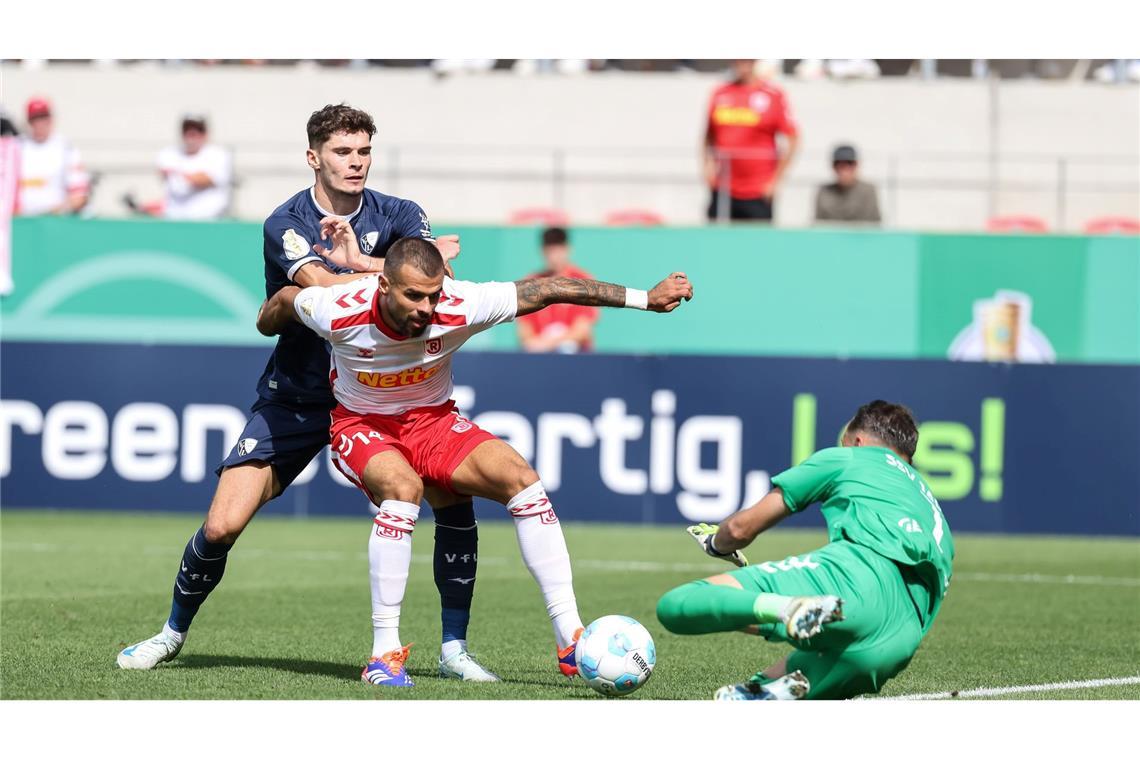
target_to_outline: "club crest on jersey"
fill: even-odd
[[[243,457],[251,453],[257,445],[258,440],[253,438],[244,438],[239,441],[237,448],[238,455]]]
[[[367,358],[372,358],[374,354],[374,349],[368,348],[357,348],[357,356]]]
[[[771,101],[770,96],[762,92],[753,92],[749,99],[749,104],[752,109],[758,112],[763,112],[767,111]]]
[[[473,423],[460,417],[459,419],[451,428],[452,431],[456,433],[465,433],[473,428]]]
[[[441,338],[433,338],[425,341],[425,353],[428,355],[438,355],[442,350],[443,346],[443,342]]]
[[[364,253],[368,254],[372,253],[378,240],[379,235],[378,231],[371,231],[361,236],[360,239],[361,246]]]
[[[298,260],[309,254],[310,250],[310,244],[304,237],[297,233],[294,229],[290,228],[282,235],[283,248],[287,259],[292,260]]]

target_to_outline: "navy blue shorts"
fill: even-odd
[[[251,417],[231,452],[214,471],[219,475],[225,468],[253,461],[262,461],[272,465],[283,491],[329,442],[330,408],[324,405],[314,406],[288,406],[259,399],[251,408]]]

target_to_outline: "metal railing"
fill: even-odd
[[[1122,202],[1140,216],[1140,156],[959,153],[864,153],[861,157],[861,178],[878,186],[885,227],[900,226],[900,203],[911,193],[974,195],[988,218],[1006,213],[1027,213],[1027,208],[1003,208],[1003,197],[1013,194],[1035,197],[1028,212],[1056,218],[1055,228],[1064,229],[1073,196],[1094,196]],[[533,188],[535,197],[545,195],[552,207],[565,208],[575,188],[620,186],[650,190],[662,188],[693,190],[703,188],[699,149],[502,146],[498,145],[402,145],[382,147],[376,152],[372,173],[373,184],[392,194],[400,194],[402,185],[427,181],[502,183]],[[307,177],[307,170],[299,161],[295,144],[229,144],[235,159],[235,193],[239,193],[260,180]],[[154,164],[134,159],[138,155],[154,156],[159,147],[117,141],[85,145],[88,166],[105,179],[117,176],[154,177]],[[800,152],[785,175],[784,189],[808,190],[834,180],[828,172],[830,155]],[[731,161],[723,161],[722,190],[731,184]],[[502,222],[512,209],[504,208],[487,222]],[[982,229],[987,219],[978,218],[975,226]]]

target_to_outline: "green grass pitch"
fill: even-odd
[[[599,699],[585,684],[564,680],[555,670],[552,635],[539,592],[519,558],[511,524],[487,519],[480,524],[480,562],[470,634],[471,649],[505,680],[500,684],[464,684],[437,678],[439,603],[431,573],[432,527],[426,520],[419,528],[402,621],[402,638],[415,643],[408,665],[417,687],[407,690],[376,689],[357,680],[371,643],[366,547],[369,519],[256,518],[231,555],[223,583],[201,610],[180,657],[152,672],[123,672],[114,665],[118,649],[156,632],[167,615],[174,572],[184,543],[200,523],[201,516],[4,510],[0,518],[0,698],[22,699]],[[1035,538],[959,535],[954,582],[941,614],[908,669],[884,687],[885,696],[1140,676],[1140,541],[1123,539]],[[707,699],[717,686],[741,680],[784,653],[786,648],[737,633],[685,638],[664,632],[654,616],[656,600],[669,587],[729,568],[702,555],[680,527],[564,523],[583,619],[614,613],[630,614],[647,626],[657,642],[658,665],[648,685],[627,699]],[[825,540],[822,531],[778,530],[759,539],[747,552],[753,563],[811,550]],[[1140,684],[1121,684],[1095,688],[1012,694],[1002,698],[1140,699]]]

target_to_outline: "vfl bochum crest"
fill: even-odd
[[[372,231],[365,234],[360,237],[361,246],[364,253],[371,254],[375,247],[379,235],[378,231]]]
[[[252,452],[258,443],[258,440],[253,438],[245,438],[240,440],[237,448],[238,456],[245,456]]]
[[[310,249],[308,241],[294,230],[290,228],[283,234],[282,238],[283,248],[287,259],[292,260],[297,260],[309,255]]]

